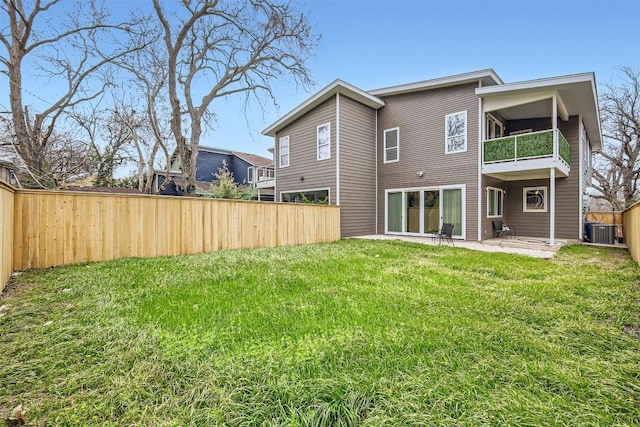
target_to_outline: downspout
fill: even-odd
[[[378,221],[379,213],[378,208],[379,204],[378,201],[379,195],[378,190],[378,111],[376,108],[375,113],[375,172],[375,234],[378,234]]]
[[[340,153],[339,149],[340,145],[340,95],[338,92],[336,95],[336,205],[340,207],[340,172],[339,168],[340,164]]]
[[[477,203],[477,239],[479,242],[483,240],[482,237],[482,169],[482,158],[484,135],[484,118],[482,98],[479,95],[478,104],[479,109],[478,132],[479,137],[478,146],[478,168]],[[480,89],[482,86],[482,82],[480,79],[479,84]]]

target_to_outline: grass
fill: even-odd
[[[21,273],[0,300],[5,316],[0,318],[0,414],[4,419],[19,402],[29,410],[31,425],[146,426],[216,425],[287,426],[561,425],[614,426],[640,424],[640,272],[626,253],[619,250],[578,246],[565,248],[551,261],[518,256],[387,241],[346,240],[332,244],[215,253],[193,256],[124,260]]]

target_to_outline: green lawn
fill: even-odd
[[[29,410],[30,425],[149,426],[211,425],[366,426],[482,425],[491,426],[616,426],[640,424],[640,271],[625,251],[590,247],[567,247],[550,260],[389,241],[348,240],[330,244],[258,250],[230,251],[194,256],[123,260],[21,273],[0,299],[0,314],[0,423],[19,402]]]

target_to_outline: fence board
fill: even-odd
[[[633,205],[623,212],[622,216],[624,237],[625,242],[634,260],[640,264],[640,202],[638,202]]]
[[[200,253],[223,249],[268,247],[336,241],[340,238],[339,208],[334,206],[320,206],[175,197],[23,190],[18,190],[9,197],[13,201],[10,211],[16,214],[7,234],[13,236],[13,242],[5,244],[7,248],[13,247],[13,269],[39,268],[92,261],[103,261],[126,257],[145,257]]]
[[[587,213],[587,222],[599,222],[605,224],[614,224],[614,213],[610,211],[591,211]],[[615,211],[615,224],[622,224],[622,212]]]
[[[12,273],[13,269],[14,243],[13,231],[14,221],[15,197],[13,188],[0,181],[0,292],[3,290]]]

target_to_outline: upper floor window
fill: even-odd
[[[290,163],[289,156],[289,136],[286,136],[279,139],[279,167],[288,167]]]
[[[384,131],[384,163],[395,162],[399,160],[399,128],[392,128]]]
[[[253,183],[254,181],[254,168],[252,167],[248,167],[247,172],[247,182],[249,183]]]
[[[326,123],[317,127],[317,160],[330,159],[330,123]]]
[[[487,187],[487,217],[491,218],[494,217],[501,217],[503,214],[503,206],[504,190],[499,188]]]
[[[447,154],[467,151],[467,114],[466,110],[461,112],[446,115],[445,120],[445,128],[446,142],[445,153]]]

